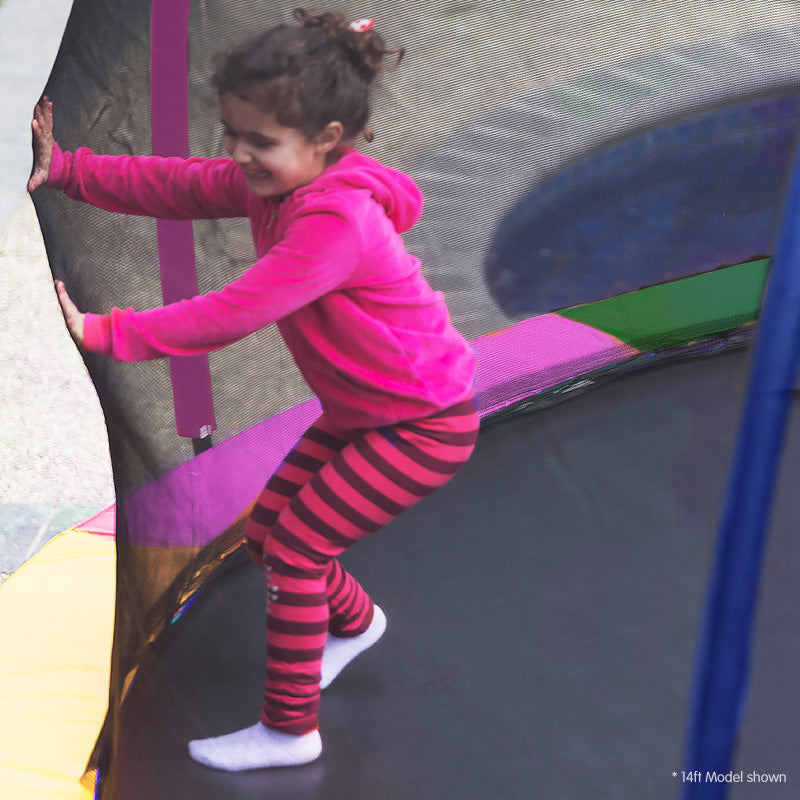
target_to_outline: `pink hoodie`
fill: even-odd
[[[258,259],[243,275],[220,290],[148,311],[115,308],[109,315],[86,314],[84,347],[128,361],[202,353],[220,348],[275,322],[301,371],[333,422],[344,429],[367,428],[425,416],[472,396],[476,362],[472,349],[451,324],[442,294],[432,290],[420,272],[419,261],[407,253],[400,235],[418,220],[422,206],[421,193],[409,177],[351,149],[313,181],[280,201],[251,194],[241,171],[230,158],[192,159],[96,155],[84,147],[69,154],[56,147],[48,183],[75,198],[108,210],[171,219],[249,216]]]

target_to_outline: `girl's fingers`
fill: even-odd
[[[64,283],[61,281],[56,281],[55,286],[59,303],[68,329],[73,339],[78,346],[82,346],[83,342],[84,322],[85,314],[81,313],[69,296]]]
[[[75,312],[79,313],[77,308],[68,293],[64,283],[61,281],[56,281],[56,289],[59,302],[65,315],[73,315]]]
[[[34,166],[26,188],[31,192],[48,181],[54,144],[52,118],[52,103],[46,100],[44,108],[40,102],[34,109],[34,117],[31,123],[34,155]]]
[[[44,98],[41,102],[34,107],[33,120],[40,129],[47,133],[52,132],[53,112],[53,104],[48,98]]]

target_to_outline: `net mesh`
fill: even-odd
[[[455,2],[402,4],[376,1],[368,3],[330,2],[325,5],[353,17],[374,16],[387,43],[407,48],[401,68],[386,75],[372,114],[376,141],[359,149],[414,176],[426,197],[426,214],[405,239],[434,287],[446,293],[456,327],[473,341],[555,310],[586,304],[690,275],[769,256],[788,163],[795,143],[800,67],[800,10],[794,2]],[[239,543],[247,500],[268,477],[269,458],[249,450],[250,432],[313,400],[273,327],[208,357],[216,422],[212,449],[197,456],[197,443],[177,435],[168,362],[119,363],[89,354],[84,356],[106,417],[117,497],[118,588],[109,714],[88,769],[103,765],[108,787],[113,787],[113,739],[117,714],[138,666],[165,625]],[[56,138],[65,150],[86,146],[100,153],[150,154],[152,147],[150,108],[151,7],[140,0],[76,0],[46,92],[56,103]],[[147,309],[162,303],[156,221],[107,214],[45,189],[34,196],[54,277],[65,280],[79,308],[103,313],[113,306]],[[190,150],[193,156],[223,155],[217,100],[209,82],[214,57],[242,37],[291,18],[292,4],[237,0],[192,2],[188,33]],[[221,287],[244,271],[255,256],[247,221],[197,221],[193,227],[200,291]],[[277,455],[291,446],[296,429],[275,424],[265,435]],[[564,356],[575,375],[607,367],[601,356],[576,361]],[[559,347],[535,330],[522,346],[514,337],[504,347]],[[530,385],[508,376],[497,382],[518,394],[535,394]],[[211,468],[225,451],[236,464],[222,476]],[[209,510],[228,494],[228,511],[209,520]],[[747,319],[736,315],[731,331],[751,322],[756,310]],[[615,347],[624,345],[625,334],[615,331]],[[647,349],[660,349],[651,335]],[[694,326],[693,341],[705,335]]]

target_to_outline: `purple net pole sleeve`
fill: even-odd
[[[747,694],[758,593],[769,519],[800,352],[800,160],[797,156],[762,312],[748,390],[722,514],[698,654],[683,775],[700,776],[703,780],[683,782],[682,800],[719,800],[728,796],[729,784],[705,779],[708,773],[725,774],[731,770]]]
[[[188,36],[191,0],[151,0],[151,112],[153,155],[189,157],[188,70]],[[177,432],[181,436],[194,439],[205,439],[216,427],[209,365],[207,356],[169,358]],[[197,295],[199,289],[195,259],[193,227],[191,221],[157,220],[158,249],[163,302],[167,304]]]

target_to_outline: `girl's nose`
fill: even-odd
[[[226,149],[235,162],[240,165],[248,163],[251,159],[248,149],[238,140],[229,140],[226,144]]]

